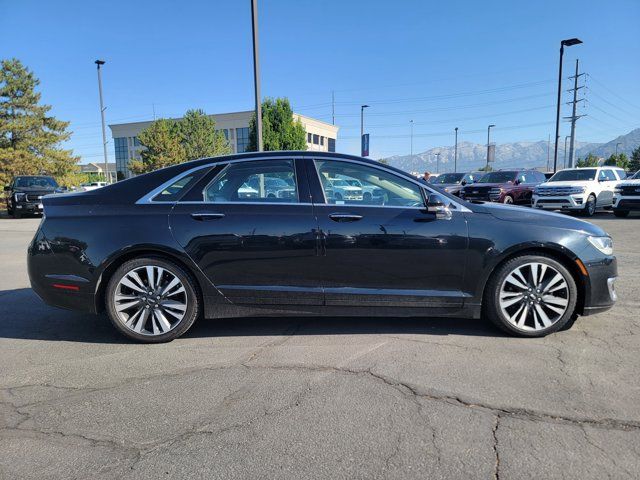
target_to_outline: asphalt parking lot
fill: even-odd
[[[543,339],[507,338],[488,324],[474,320],[412,319],[295,318],[243,319],[199,322],[184,338],[162,345],[136,345],[117,335],[105,318],[73,313],[45,306],[28,287],[25,252],[39,219],[0,219],[0,460],[0,479],[93,478],[431,478],[638,478],[640,470],[640,285],[640,215],[621,220],[603,212],[592,219],[612,235],[619,260],[618,305],[602,315],[578,319],[572,328]]]

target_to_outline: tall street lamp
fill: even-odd
[[[364,156],[364,152],[363,148],[364,144],[363,145],[364,129],[364,110],[365,108],[369,108],[369,105],[361,105],[361,138],[360,136],[361,142],[361,156]]]
[[[455,127],[455,138],[454,157],[454,173],[457,173],[457,159],[458,139],[458,127]]]
[[[563,164],[563,168],[566,168],[567,158],[567,139],[571,138],[570,134],[569,136],[565,136],[564,143],[564,153]]]
[[[555,131],[554,154],[554,173],[556,172],[557,168],[558,140],[559,142],[559,125],[560,117],[561,99],[562,77],[562,73],[564,49],[565,45],[567,47],[583,43],[582,41],[577,38],[572,38],[561,41],[559,65],[558,87],[557,98],[556,126]]]
[[[259,49],[258,36],[258,13],[257,0],[251,0],[252,20],[253,52],[254,76],[255,111],[256,121],[257,151],[263,151],[262,118],[260,91]]]
[[[617,144],[616,142],[615,150],[615,154],[617,158],[618,152],[618,146],[622,144],[623,143],[618,142]]]
[[[101,116],[102,134],[103,145],[104,163],[104,167],[105,181],[108,185],[110,182],[109,178],[108,163],[107,142],[106,138],[105,117],[104,113],[105,109],[103,99],[102,85],[101,74],[101,66],[105,64],[105,61],[101,60],[97,60],[94,62],[97,66],[98,85],[99,91],[99,96]]]
[[[488,166],[489,168],[489,162],[490,142],[490,130],[491,128],[497,126],[494,124],[490,124],[489,126],[488,124],[487,135],[487,147],[486,166],[485,171],[489,171]]]
[[[439,158],[441,154],[439,152],[435,154],[436,158],[436,173],[439,173]]]
[[[410,120],[410,154],[411,160],[413,157],[413,120]]]

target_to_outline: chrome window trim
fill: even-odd
[[[214,205],[233,204],[280,205],[313,205],[313,203],[307,202],[286,203],[272,202],[209,202],[187,201],[183,202],[173,201],[152,201],[152,198],[177,181],[190,174],[202,169],[214,167],[220,165],[224,165],[223,172],[229,164],[259,160],[266,160],[270,159],[277,160],[303,160],[306,158],[311,159],[316,170],[316,174],[319,175],[317,171],[316,160],[327,160],[347,162],[375,168],[404,179],[433,194],[442,194],[442,192],[433,190],[428,184],[418,181],[409,175],[402,175],[388,169],[383,166],[374,165],[354,159],[349,159],[337,157],[319,157],[303,155],[277,155],[279,156],[239,158],[217,162],[213,162],[195,167],[179,174],[174,177],[140,198],[136,203],[149,205],[154,204],[201,204]],[[410,209],[422,210],[426,209],[426,205],[423,207],[410,207],[375,205],[363,205],[358,207],[377,208]],[[458,202],[445,196],[457,208],[453,211],[459,212],[472,213],[472,210]],[[325,203],[320,203],[316,205],[323,205],[343,207],[350,206],[359,206],[349,204],[339,205],[327,203],[325,197]],[[324,189],[322,189],[324,197]],[[319,177],[318,180],[321,184]]]

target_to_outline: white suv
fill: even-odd
[[[537,208],[553,210],[575,210],[583,212],[586,216],[592,216],[599,207],[611,208],[613,204],[613,194],[618,182],[626,178],[626,173],[621,167],[594,167],[567,169],[559,171],[546,182],[538,186],[534,191],[532,199],[532,206]]]
[[[640,210],[640,170],[631,177],[617,185],[614,191],[613,202],[613,208],[614,214],[618,217],[626,217],[631,210]]]

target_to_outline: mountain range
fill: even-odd
[[[550,146],[547,141],[519,142],[496,144],[495,162],[491,165],[494,169],[507,168],[538,168],[546,171],[549,162],[549,168],[553,169],[553,142]],[[392,166],[411,172],[445,172],[454,170],[454,145],[445,147],[436,147],[415,155],[396,155],[384,159]],[[591,153],[599,157],[606,158],[615,152],[618,143],[618,153],[626,153],[629,157],[632,151],[640,145],[640,127],[605,143],[576,142],[576,158],[583,158]],[[457,171],[473,171],[486,165],[487,145],[468,142],[458,142],[458,154]],[[558,151],[558,167],[562,168],[564,160],[564,145],[561,141]],[[436,154],[440,154],[438,160]]]

